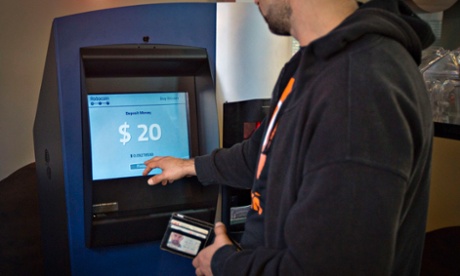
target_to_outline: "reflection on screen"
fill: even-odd
[[[188,119],[188,101],[186,92],[158,92],[153,93],[103,94],[94,94],[88,95],[88,101],[93,180],[140,176],[145,167],[143,162],[155,156],[173,156],[181,158],[190,158]],[[152,170],[151,174],[158,174],[160,170]]]

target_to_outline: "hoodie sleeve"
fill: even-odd
[[[235,251],[231,246],[220,248],[215,254],[212,261],[214,275],[352,275],[390,275],[391,271],[397,233],[397,216],[404,197],[403,188],[406,184],[401,177],[381,170],[350,163],[326,167],[306,179],[304,187],[311,186],[313,180],[316,191],[298,201],[287,218],[285,228],[286,248],[278,250],[266,247],[260,247],[250,250]],[[372,184],[376,189],[370,194],[368,186],[370,179],[374,179]],[[360,194],[368,193],[368,198],[359,197],[353,193]],[[395,183],[389,190],[388,183]],[[339,188],[342,192],[332,191]]]
[[[211,154],[198,157],[195,158],[195,165],[198,179],[203,185],[216,184],[226,185],[239,188],[246,188],[248,189],[252,187],[255,169],[259,153],[261,137],[265,128],[265,119],[264,121],[251,137],[251,138],[240,143],[233,145],[231,148],[225,149],[226,148],[214,150]]]

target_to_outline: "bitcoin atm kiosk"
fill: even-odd
[[[159,244],[172,212],[184,213],[210,222],[214,221],[218,192],[218,187],[202,187],[195,178],[188,178],[166,186],[147,186],[147,177],[141,176],[144,161],[159,155],[172,155],[186,158],[208,153],[219,146],[219,139],[214,79],[215,75],[216,3],[196,3],[192,4],[157,4],[105,10],[54,19],[34,126],[34,139],[39,189],[42,236],[46,275],[130,275],[189,275],[195,273],[191,260],[160,250]]]

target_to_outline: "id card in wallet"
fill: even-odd
[[[168,224],[166,231],[160,246],[161,249],[189,258],[194,258],[198,253],[201,250],[212,243],[214,239],[214,225],[210,223],[203,221],[177,213],[173,213]]]

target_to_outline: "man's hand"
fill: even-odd
[[[160,183],[164,185],[171,183],[176,180],[188,176],[196,176],[195,164],[193,159],[183,159],[171,157],[155,157],[145,162],[146,168],[143,172],[144,176],[148,174],[152,169],[159,168],[162,170],[162,173],[154,176],[148,179],[148,185],[154,185]]]
[[[217,222],[214,228],[215,236],[214,243],[201,251],[194,259],[192,263],[196,270],[196,275],[199,276],[205,275],[210,276],[212,275],[211,265],[211,261],[213,256],[217,250],[223,246],[228,245],[232,245],[231,241],[228,237],[226,233],[226,228],[224,224],[220,222]]]

